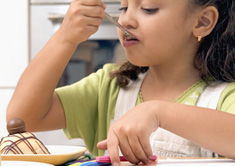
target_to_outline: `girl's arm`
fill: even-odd
[[[161,103],[159,104],[165,107],[164,111],[158,111],[156,115],[158,115],[161,123],[161,127],[172,132],[193,142],[212,151],[224,156],[231,158],[235,158],[235,149],[231,147],[235,147],[235,115],[223,112],[210,109],[192,106],[183,105],[183,104],[172,103],[168,104]]]
[[[37,131],[57,129],[66,127],[65,122],[65,118],[63,108],[58,97],[57,96],[54,91],[61,76],[73,53],[76,49],[78,44],[88,39],[88,37],[97,31],[105,15],[104,11],[105,7],[101,0],[73,0],[60,28],[52,37],[41,51],[36,56],[28,66],[22,75],[20,79],[7,109],[7,121],[13,118],[21,118],[24,120],[29,131]]]
[[[175,103],[160,101],[150,101],[137,105],[136,107],[129,111],[115,123],[110,128],[107,140],[100,142],[97,146],[101,149],[108,149],[113,165],[119,165],[118,148],[119,147],[125,157],[132,163],[138,163],[139,161],[148,162],[148,158],[153,155],[150,145],[149,138],[152,132],[153,132],[159,127],[163,128],[167,130],[191,141],[199,145],[226,157],[235,158],[235,135],[235,115],[200,107],[191,106]]]

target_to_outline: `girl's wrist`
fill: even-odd
[[[154,106],[154,116],[156,120],[158,123],[158,127],[159,127],[163,128],[163,124],[162,123],[164,115],[162,115],[166,113],[165,112],[166,108],[165,110],[166,105],[165,102],[161,101],[155,100],[153,104]]]
[[[48,43],[46,45],[43,50],[44,50],[44,54],[48,54],[49,53],[51,58],[55,58],[61,62],[56,62],[59,63],[65,63],[67,64],[73,55],[76,49],[77,49],[77,45],[72,44],[64,40],[62,36],[58,33],[56,32],[50,39]]]
[[[161,126],[161,120],[162,108],[161,108],[162,106],[161,101],[155,100],[150,101],[144,102],[145,106],[143,107],[147,108],[146,111],[146,113],[150,115],[154,122],[153,126],[157,127],[157,128],[154,128],[153,131],[155,131],[158,127],[162,127]]]
[[[64,34],[60,29],[54,34],[54,38],[55,37],[57,42],[63,44],[61,45],[65,45],[68,49],[71,48],[69,49],[74,49],[74,51],[81,42],[72,42],[66,39],[66,34]]]

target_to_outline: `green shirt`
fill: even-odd
[[[106,139],[107,133],[110,123],[111,119],[113,119],[117,97],[120,89],[116,82],[116,78],[111,80],[110,76],[110,72],[117,69],[119,66],[112,64],[107,64],[101,69],[87,77],[78,82],[71,85],[56,89],[56,93],[57,93],[60,99],[64,109],[66,120],[66,127],[64,130],[65,135],[70,139],[75,138],[83,138],[86,145],[89,151],[94,155],[103,155],[104,151],[98,150],[96,144],[100,141]],[[235,83],[230,83],[223,92],[218,102],[217,109],[226,112],[230,113],[235,114]],[[195,105],[199,96],[203,91],[207,85],[203,80],[196,83],[175,100],[175,102],[185,104],[191,105]],[[141,103],[141,99],[140,94],[137,99],[137,104]]]

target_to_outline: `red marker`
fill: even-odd
[[[105,163],[111,163],[111,161],[110,156],[99,156],[101,157],[96,157],[96,162]],[[157,158],[156,154],[155,156],[154,154],[150,159],[151,161],[155,161]],[[120,161],[127,161],[127,160],[124,156],[120,156]]]

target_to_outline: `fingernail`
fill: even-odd
[[[103,3],[103,6],[105,10],[106,8],[106,4]]]
[[[143,161],[143,163],[145,166],[148,162],[149,161]]]
[[[134,164],[137,165],[141,162],[139,161]]]

